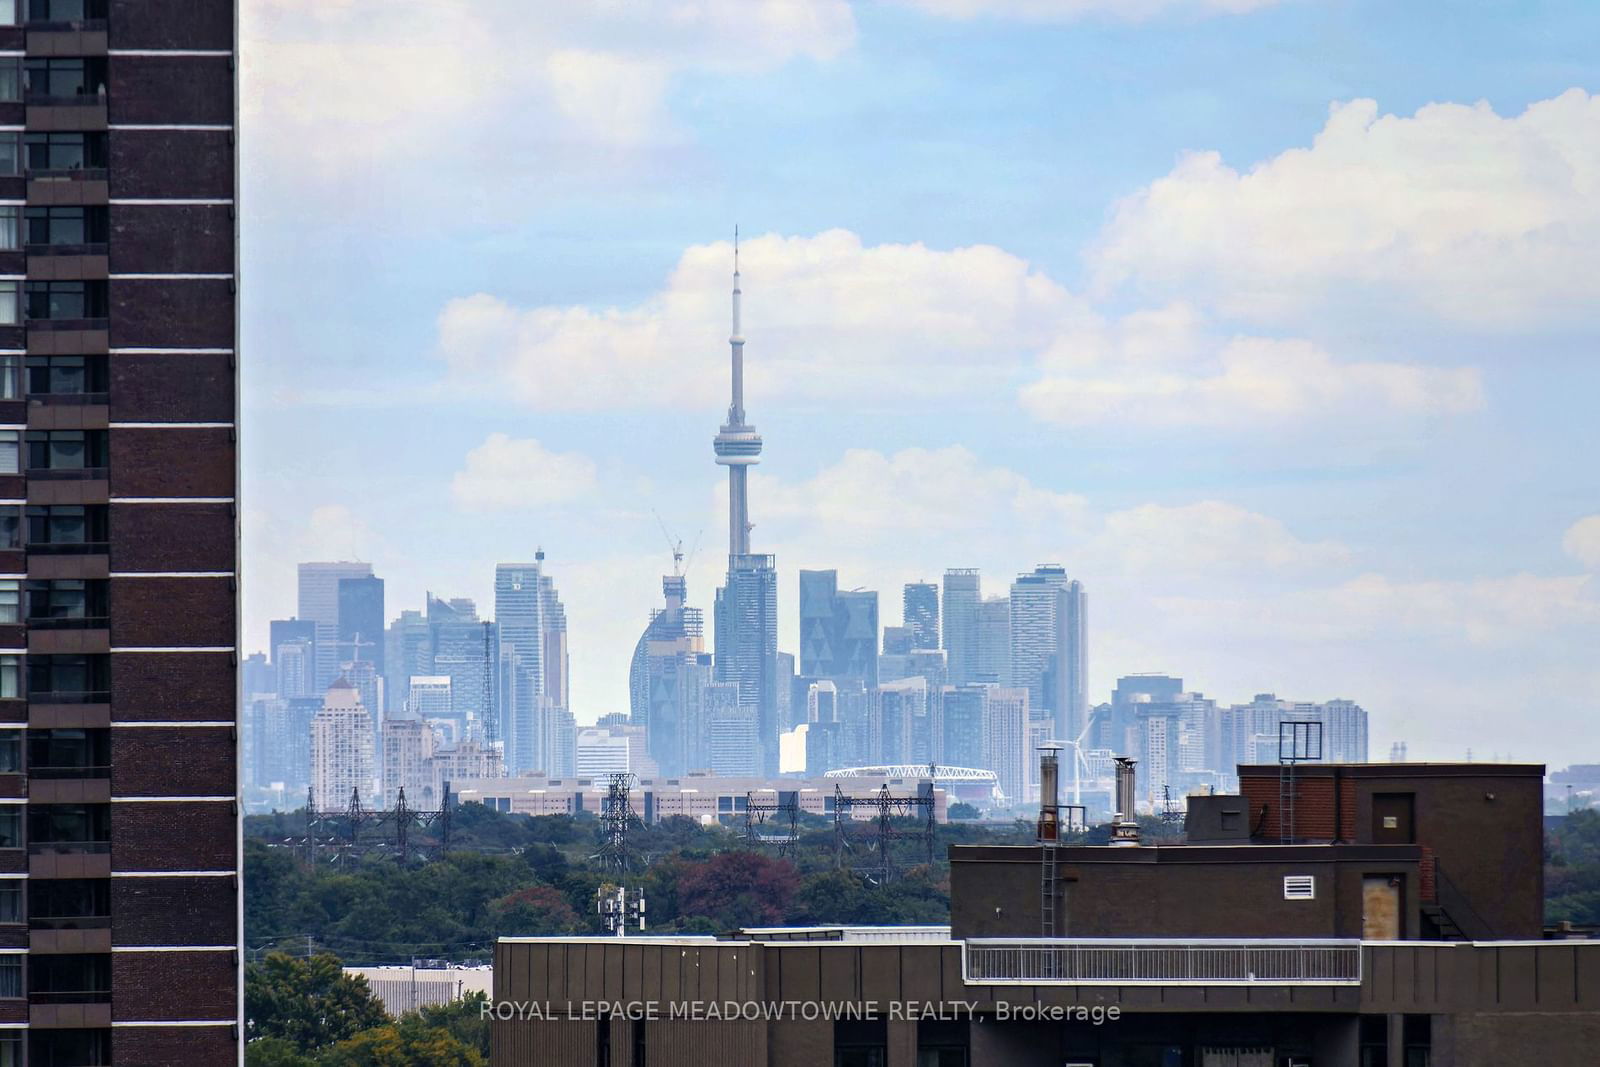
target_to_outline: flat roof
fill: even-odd
[[[1545,764],[1440,762],[1400,763],[1342,763],[1310,761],[1294,764],[1295,776],[1327,775],[1337,771],[1349,777],[1394,779],[1436,777],[1545,777]],[[1280,775],[1285,766],[1277,763],[1261,764],[1239,764],[1237,770],[1240,776]]]

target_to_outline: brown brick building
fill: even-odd
[[[1531,765],[1360,765],[1240,768],[1242,794],[1190,799],[1188,844],[951,846],[951,927],[743,930],[722,938],[502,938],[495,955],[492,1061],[497,1067],[533,1067],[548,1063],[625,1067],[724,1063],[853,1067],[1381,1067],[1590,1067],[1600,1046],[1600,941],[1547,938],[1540,920],[1542,767]]]
[[[240,904],[236,710],[237,584],[235,0],[0,0],[0,1064],[225,1064],[239,1056]]]

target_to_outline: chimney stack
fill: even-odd
[[[1050,742],[1040,747],[1040,810],[1037,828],[1037,837],[1040,842],[1055,843],[1059,838],[1058,754],[1060,745]]]
[[[1116,810],[1113,820],[1111,844],[1115,846],[1137,846],[1139,842],[1139,832],[1135,810],[1135,774],[1136,760],[1129,757],[1115,757],[1116,773]]]

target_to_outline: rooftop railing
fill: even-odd
[[[1329,940],[1293,941],[1263,940],[1216,941],[1008,939],[969,939],[963,945],[963,975],[972,984],[1064,985],[1353,986],[1361,984],[1361,945],[1359,941]]]

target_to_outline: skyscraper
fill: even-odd
[[[339,647],[340,627],[340,582],[345,579],[372,577],[371,564],[357,562],[305,562],[298,565],[298,618],[312,622],[315,628],[315,671],[313,677],[313,692],[321,694],[338,674],[338,665],[345,656]]]
[[[451,717],[455,724],[454,740],[481,738],[488,730],[487,722],[493,714],[500,652],[497,624],[479,620],[474,602],[463,597],[445,601],[429,595],[426,602],[432,652],[432,673],[451,679]]]
[[[943,635],[951,684],[964,685],[972,681],[975,668],[978,642],[978,607],[980,600],[980,575],[976,569],[948,569],[943,577]]]
[[[837,572],[801,570],[799,576],[800,602],[800,675],[814,678],[859,679],[869,690],[878,683],[878,607],[876,591],[840,591],[837,587]]]
[[[663,577],[664,608],[654,611],[636,646],[630,666],[630,722],[644,730],[646,750],[663,773],[678,774],[685,770],[687,737],[683,734],[691,666],[702,652],[703,615],[699,609],[686,607],[686,579],[679,573]]]
[[[1081,583],[1069,580],[1063,567],[1043,563],[1030,573],[1019,575],[1010,589],[1010,684],[1028,689],[1035,713],[1049,712],[1057,738],[1075,740],[1087,722],[1086,659],[1086,598]]]
[[[240,964],[237,745],[238,574],[237,377],[234,5],[230,0],[142,0],[138,3],[7,3],[0,38],[10,89],[0,140],[0,188],[15,238],[0,253],[0,424],[0,527],[4,574],[23,577],[0,650],[6,709],[0,741],[15,754],[0,783],[11,877],[2,884],[13,910],[0,1060],[33,1063],[232,1063],[239,1055]],[[30,913],[77,917],[77,929],[28,920]]]
[[[337,584],[338,607],[337,612],[340,661],[371,661],[378,675],[383,676],[385,663],[384,610],[384,579],[371,575],[340,579]],[[370,708],[375,716],[382,709]]]
[[[353,794],[359,794],[364,804],[371,805],[374,768],[374,734],[371,717],[353,686],[340,676],[326,691],[321,708],[311,722],[311,782],[312,800],[321,811],[348,808]]]
[[[1009,685],[1011,677],[1011,605],[1008,597],[996,597],[982,600],[977,607],[977,647],[967,684],[990,684]]]
[[[495,577],[495,611],[507,684],[501,687],[498,717],[493,735],[506,743],[508,769],[513,773],[550,769],[544,739],[548,732],[551,709],[567,707],[567,657],[565,613],[552,579],[543,571],[544,551],[536,551],[534,563],[505,563],[497,565]]]
[[[913,649],[934,649],[940,647],[939,587],[929,581],[905,584],[903,595],[903,623],[911,632]]]
[[[717,462],[729,471],[729,563],[726,583],[716,593],[714,642],[717,680],[739,684],[739,705],[752,713],[760,774],[778,774],[778,717],[776,655],[777,602],[775,557],[751,553],[748,505],[748,468],[758,462],[763,443],[754,426],[746,423],[743,403],[744,374],[740,279],[736,233],[730,345],[732,374],[731,399],[727,420],[713,441]]]

